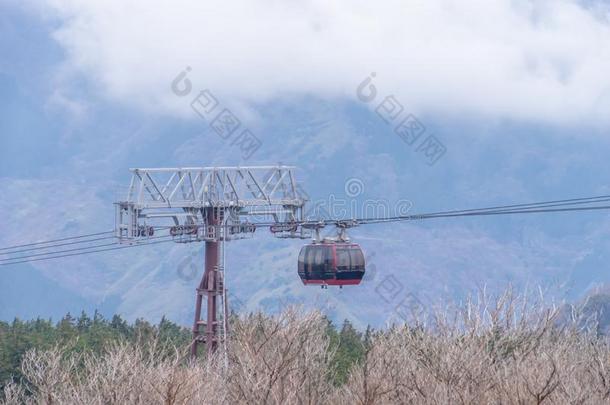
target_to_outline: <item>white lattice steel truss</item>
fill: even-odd
[[[273,166],[241,167],[219,167],[131,169],[132,177],[126,199],[116,203],[116,233],[122,242],[129,242],[151,236],[152,232],[146,231],[152,227],[165,226],[172,229],[177,241],[193,241],[236,237],[247,234],[253,230],[251,223],[265,221],[286,223],[301,220],[306,197],[295,180],[294,167],[277,165]],[[209,208],[215,208],[221,211],[224,219],[222,224],[228,230],[225,236],[213,230],[207,222],[205,212]]]

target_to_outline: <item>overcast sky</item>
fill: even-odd
[[[237,103],[255,103],[302,94],[328,98],[352,98],[355,85],[372,72],[377,73],[377,81],[387,92],[395,94],[418,111],[530,120],[558,124],[609,124],[610,90],[610,30],[608,9],[601,5],[585,7],[579,2],[567,0],[475,0],[466,2],[453,0],[307,1],[238,0],[229,2],[173,1],[113,1],[43,1],[37,10],[53,22],[52,34],[66,54],[61,79],[69,83],[75,74],[81,74],[93,82],[100,93],[122,103],[168,111],[175,102],[165,90],[165,84],[186,66],[192,67],[192,75],[199,83],[213,83],[215,90]]]
[[[604,1],[447,0],[315,1],[245,0],[231,1],[2,1],[0,5],[0,208],[9,213],[0,223],[0,246],[40,239],[105,230],[113,226],[113,202],[129,182],[128,167],[289,163],[301,167],[299,177],[315,199],[343,193],[346,181],[355,177],[363,183],[363,198],[411,201],[417,212],[608,194],[607,162],[610,150],[610,10]],[[571,283],[579,287],[576,295],[610,279],[604,267],[610,254],[609,219],[602,213],[548,218],[506,218],[358,229],[364,248],[375,251],[378,270],[400,274],[405,285],[441,296],[445,290],[454,295],[476,285],[516,281]],[[185,254],[184,245],[169,249],[31,264],[25,268],[95,306],[111,298],[106,310],[156,318],[165,312],[177,320],[188,319],[193,286],[175,278],[175,266]],[[244,241],[234,259],[239,266],[234,283],[246,301],[259,305],[272,299],[306,297],[291,264],[299,245]],[[188,107],[193,96],[206,88],[263,142],[259,151],[248,161]],[[447,148],[444,156],[433,165],[396,135],[374,110],[391,95]],[[26,281],[13,281],[18,269],[0,268],[0,287],[25,298]],[[353,295],[326,293],[348,306],[374,301],[374,282]],[[184,71],[180,86],[190,83],[189,98],[176,95],[171,83]],[[240,271],[253,271],[260,283],[255,290]],[[76,298],[63,304],[53,314],[81,304]],[[151,308],[146,293],[166,298]],[[374,102],[357,96],[375,93]],[[271,278],[274,271],[284,275],[279,281]]]

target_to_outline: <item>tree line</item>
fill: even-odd
[[[65,404],[358,404],[366,405],[399,403],[451,404],[597,404],[610,402],[610,343],[599,321],[608,319],[601,313],[590,313],[591,308],[607,308],[608,295],[600,295],[578,307],[556,306],[508,291],[495,297],[477,297],[423,314],[417,311],[407,323],[358,332],[348,321],[338,328],[319,312],[290,307],[278,314],[251,313],[231,317],[226,351],[220,350],[211,357],[194,360],[189,357],[190,331],[164,319],[156,326],[139,319],[131,325],[117,316],[107,321],[97,313],[91,318],[83,314],[77,319],[67,316],[56,324],[41,320],[0,324],[0,345],[4,386],[0,395],[0,403]]]
[[[191,343],[192,331],[163,317],[158,324],[153,324],[141,318],[130,324],[119,315],[115,315],[109,320],[96,311],[91,316],[83,311],[79,316],[75,317],[69,313],[57,322],[47,319],[39,319],[25,321],[15,318],[12,323],[0,321],[0,393],[9,382],[19,382],[24,381],[21,364],[26,352],[34,350],[41,351],[50,350],[56,347],[61,347],[64,355],[77,355],[88,353],[100,355],[111,345],[123,343],[134,345],[145,346],[155,342],[167,352],[176,347],[186,347]],[[344,381],[351,365],[360,359],[364,353],[363,344],[366,339],[366,333],[361,333],[346,319],[340,328],[324,317],[326,326],[324,332],[335,351],[334,361],[337,369],[335,377],[337,385]]]

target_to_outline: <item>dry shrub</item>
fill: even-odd
[[[227,356],[220,351],[216,357],[190,362],[187,349],[161,350],[154,342],[147,345],[114,344],[101,354],[67,355],[60,347],[43,352],[32,350],[23,359],[22,370],[28,381],[27,387],[8,383],[4,391],[5,403],[86,404],[332,404],[389,404],[400,403],[445,404],[597,404],[610,402],[610,348],[606,339],[593,333],[576,317],[567,317],[557,308],[518,296],[510,290],[492,301],[483,295],[456,308],[446,308],[406,325],[372,333],[364,343],[364,357],[351,368],[346,384],[333,387],[333,355],[326,330],[327,324],[319,312],[306,313],[292,308],[275,317],[257,313],[233,321]]]
[[[326,324],[319,312],[303,313],[293,308],[289,308],[277,317],[268,317],[260,313],[238,320],[233,328],[234,333],[230,342],[229,359],[228,399],[230,403],[273,404],[295,403],[302,404],[322,404],[330,390],[332,378],[330,374],[328,340],[325,330]]]
[[[609,399],[608,384],[609,380],[610,350],[606,340],[578,327],[576,322],[558,325],[559,309],[531,304],[525,297],[516,297],[510,289],[490,306],[484,298],[475,304],[471,300],[457,310],[447,310],[436,313],[422,325],[391,330],[374,336],[362,363],[353,369],[347,383],[335,395],[335,403],[366,404],[390,403],[469,404],[476,403],[531,404],[606,403]]]
[[[6,384],[2,393],[3,395],[3,399],[0,399],[0,403],[11,404],[34,404],[34,398],[27,398],[25,389],[23,386],[13,382],[8,382],[10,383]]]

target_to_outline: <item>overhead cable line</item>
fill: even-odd
[[[172,240],[162,240],[158,241],[145,243],[141,243],[130,245],[125,245],[109,248],[94,250],[85,252],[73,253],[59,255],[48,257],[39,258],[23,260],[6,263],[0,263],[0,266],[4,266],[22,263],[41,261],[60,258],[75,256],[84,255],[92,253],[103,252],[124,249],[132,248],[157,244],[163,243],[172,242]]]
[[[352,226],[443,218],[541,213],[610,210],[610,205],[593,205],[610,201],[610,195],[603,196],[555,200],[523,204],[504,205],[473,209],[442,211],[427,213],[388,217],[369,217],[349,219],[337,219],[303,220],[291,222],[254,222],[250,224],[257,227],[277,225],[295,226],[320,225],[339,225],[354,221]],[[0,266],[94,253],[172,241],[172,235],[153,236],[133,245],[119,246],[119,242],[80,246],[68,249],[50,251],[0,259]],[[0,248],[0,255],[10,255],[18,253],[46,250],[69,245],[79,245],[116,238],[115,236],[87,239],[96,236],[107,235],[115,231],[107,231],[31,243]],[[161,226],[154,229],[166,229],[171,227]],[[26,249],[12,250],[21,247],[27,247]]]
[[[81,244],[104,240],[114,239],[118,238],[115,236],[111,236],[107,237],[97,238],[91,239],[62,243],[39,247],[28,248],[26,249],[14,250],[6,252],[0,252],[0,255],[7,255],[16,253],[20,253],[29,251],[44,250],[56,247],[66,246],[70,245]]]
[[[31,243],[0,248],[0,251],[9,250],[16,248],[18,248],[38,245],[64,241],[76,239],[80,239],[95,236],[110,234],[114,233],[114,231],[107,231],[105,232],[101,232],[83,235],[81,235],[56,239]]]
[[[49,252],[32,254],[9,258],[0,259],[0,262],[4,262],[16,260],[21,259],[27,259],[33,257],[38,257],[66,253],[82,251],[104,247],[119,245],[119,242],[114,242],[116,243],[99,244],[91,246],[86,246]],[[139,243],[148,243],[144,241],[150,240],[165,239],[171,237],[167,235],[164,236],[150,237]]]

